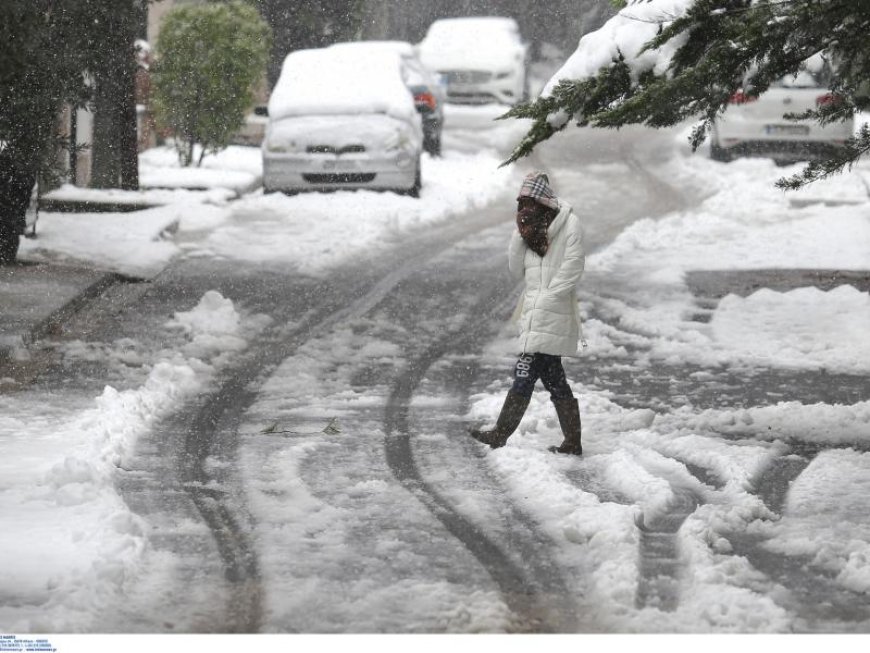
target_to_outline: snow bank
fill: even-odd
[[[183,250],[171,237],[183,225],[188,232],[214,227],[226,219],[228,201],[258,186],[262,178],[262,162],[259,148],[232,146],[218,154],[206,156],[202,168],[180,168],[176,152],[170,147],[151,148],[140,153],[140,174],[143,190],[90,189],[65,186],[49,194],[49,199],[106,203],[156,205],[152,208],[130,212],[69,213],[40,212],[36,239],[23,239],[19,253],[23,260],[53,261],[71,259],[134,276],[152,277],[161,271],[171,259]]]
[[[588,298],[580,297],[597,305],[595,313],[615,316],[606,325],[593,318],[584,326],[594,354],[618,353],[619,342],[630,342],[648,349],[650,358],[676,364],[686,362],[714,366],[726,364],[754,365],[860,374],[870,370],[865,334],[870,307],[866,294],[846,285],[826,292],[809,286],[781,292],[762,290],[744,298],[732,293],[715,303],[708,323],[693,320],[700,307],[685,282],[690,271],[774,269],[823,270],[867,270],[870,259],[870,205],[863,177],[869,170],[863,166],[794,195],[773,189],[774,180],[791,171],[765,159],[741,159],[725,165],[686,153],[656,172],[671,182],[706,190],[707,197],[696,209],[638,221],[622,232],[606,249],[588,256],[586,282],[607,290],[604,297]]]
[[[22,240],[20,251],[22,259],[43,261],[72,260],[89,262],[104,268],[136,276],[154,277],[180,249],[168,238],[185,213],[192,210],[194,205],[180,203],[128,213],[55,213],[41,212],[37,226],[38,238]]]
[[[662,415],[655,419],[659,428],[678,429],[755,438],[762,440],[777,440],[831,445],[870,444],[870,402],[864,401],[849,405],[816,403],[808,405],[793,401],[784,401],[774,405],[737,409],[705,410],[696,412],[688,408],[681,408],[666,416]]]
[[[113,486],[116,473],[124,467],[138,437],[201,386],[190,366],[164,362],[156,364],[142,388],[120,392],[108,386],[95,402],[96,406],[68,422],[58,423],[29,416],[4,419],[4,429],[9,435],[2,440],[0,503],[5,527],[0,537],[0,559],[7,561],[0,569],[0,620],[7,632],[86,632],[92,620],[114,601],[122,600],[125,583],[134,580],[147,545],[146,526],[126,505]]]
[[[746,298],[729,295],[721,300],[711,322],[712,334],[717,345],[728,348],[742,361],[761,366],[772,364],[783,367],[816,369],[830,367],[842,372],[870,372],[870,341],[867,337],[870,326],[870,295],[851,286],[840,286],[827,293],[814,288],[802,288],[785,293],[762,289]]]
[[[109,386],[93,401],[93,405],[70,415],[64,406],[23,405],[10,397],[0,397],[0,490],[0,510],[5,518],[0,537],[0,622],[6,632],[94,632],[93,624],[109,606],[123,600],[129,584],[137,582],[138,574],[147,573],[143,560],[149,549],[146,524],[126,506],[116,487],[117,475],[126,472],[138,440],[189,398],[202,390],[234,352],[241,351],[266,323],[264,316],[240,315],[229,300],[210,290],[193,310],[177,313],[168,326],[185,330],[189,341],[184,356],[170,353],[154,363],[141,387],[121,391]],[[117,344],[128,348],[128,341]]]
[[[866,595],[870,593],[870,525],[866,519],[870,506],[870,453],[857,452],[851,449],[823,451],[791,485],[782,520],[770,525],[766,532],[771,537],[765,544],[770,550],[787,555],[808,557],[811,565],[834,575],[836,582],[851,591]]]

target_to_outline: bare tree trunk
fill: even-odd
[[[95,95],[94,110],[92,148],[91,186],[95,188],[117,188],[120,184],[120,136],[118,128],[118,116],[120,108],[116,102],[117,92],[113,89],[109,89],[112,80],[99,75],[97,79],[97,87]]]
[[[138,151],[138,130],[137,111],[135,93],[135,83],[136,65],[134,61],[127,73],[122,77],[123,86],[120,90],[122,97],[121,113],[119,117],[119,162],[120,188],[130,190],[138,190],[139,186]]]
[[[95,109],[92,151],[93,159],[91,185],[98,188],[119,188],[138,189],[138,146],[135,99],[135,84],[136,62],[134,54],[134,42],[142,23],[142,10],[138,0],[109,0],[103,15],[106,31],[104,47],[101,60],[94,72],[95,84]]]
[[[0,152],[0,264],[11,263],[15,261],[20,237],[25,231],[25,213],[30,201],[32,189],[36,180],[36,171],[28,168],[23,168],[17,164],[13,156],[7,156]]]

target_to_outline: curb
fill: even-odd
[[[0,341],[0,373],[6,367],[21,359],[20,353],[22,349],[26,349],[35,342],[46,337],[59,329],[61,325],[73,315],[83,308],[85,304],[97,297],[116,284],[129,281],[131,278],[116,272],[107,272],[100,277],[67,302],[34,325],[20,333],[3,337]]]
[[[145,202],[131,202],[113,201],[115,202],[71,199],[40,198],[39,203],[39,211],[65,213],[103,213],[107,212],[124,213],[133,212],[163,206],[165,204]]]

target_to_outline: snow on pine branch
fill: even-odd
[[[644,46],[659,33],[664,26],[685,15],[697,0],[630,0],[628,4],[596,31],[586,34],[580,39],[577,50],[545,85],[540,97],[549,97],[560,80],[581,80],[595,78],[601,69],[608,67],[621,55],[631,71],[634,82],[644,72],[651,71],[658,75],[665,74],[674,54],[686,42],[683,37],[672,39],[659,49],[643,51]]]

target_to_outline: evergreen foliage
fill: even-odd
[[[82,107],[90,95],[85,74],[93,55],[89,25],[93,20],[89,17],[90,3],[86,0],[73,0],[60,6],[49,0],[13,0],[0,3],[0,144],[0,178],[4,179],[13,171],[25,170],[32,175],[51,172],[58,145],[67,145],[57,134],[56,125],[62,102]]]
[[[59,135],[58,125],[60,108],[65,104],[82,108],[92,96],[87,71],[92,70],[100,48],[102,23],[97,19],[106,6],[102,0],[3,0],[0,4],[0,263],[14,261],[20,235],[24,230],[24,213],[37,177],[51,185],[58,179],[58,152],[71,147],[68,139]]]
[[[684,15],[661,25],[656,36],[644,46],[643,51],[653,51],[667,44],[679,44],[667,71],[660,75],[650,70],[634,75],[625,61],[625,53],[590,79],[561,79],[550,95],[513,108],[502,117],[531,118],[533,125],[506,164],[530,153],[537,145],[565,127],[571,120],[559,119],[568,116],[581,126],[618,128],[628,124],[643,124],[654,128],[673,126],[687,119],[699,119],[689,142],[696,149],[708,134],[714,119],[725,109],[732,94],[741,88],[750,96],[759,96],[780,78],[796,73],[804,60],[819,52],[834,65],[832,89],[842,100],[797,117],[810,118],[823,124],[849,119],[870,105],[870,0],[696,0]],[[812,163],[795,176],[779,180],[776,186],[792,190],[844,170],[870,149],[870,129],[860,130],[839,153]]]
[[[267,63],[271,37],[271,30],[251,5],[238,1],[217,4],[180,6],[169,12],[164,20],[156,47],[157,60],[153,67],[154,101],[158,122],[174,131],[179,156],[183,165],[191,166],[194,156],[194,144],[199,144],[202,149],[197,166],[207,152],[216,153],[227,146],[232,135],[242,126],[246,111],[252,106],[254,86],[262,79]]]
[[[269,87],[273,87],[279,76],[284,59],[292,51],[301,49],[325,47],[339,41],[356,40],[359,36],[362,26],[364,10],[367,6],[376,4],[369,0],[307,0],[303,2],[289,2],[285,0],[247,0],[256,7],[272,29],[273,45],[268,70]],[[392,8],[398,8],[397,3],[391,3]],[[401,6],[407,4],[406,0],[402,1]]]

